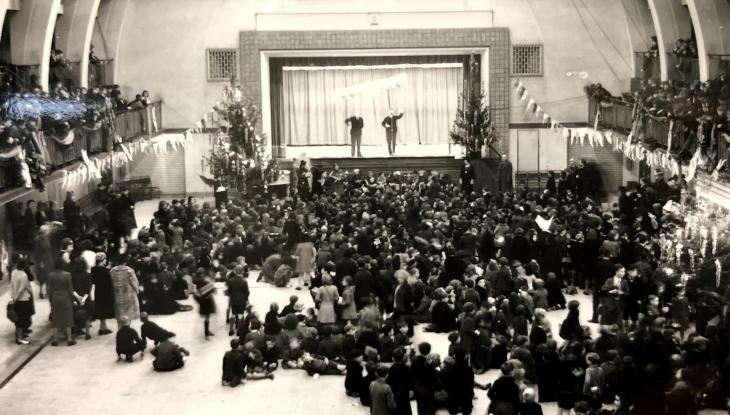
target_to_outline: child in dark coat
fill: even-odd
[[[116,337],[116,352],[118,356],[118,360],[121,361],[124,355],[126,362],[132,362],[135,354],[139,352],[141,357],[143,357],[145,347],[145,343],[140,337],[136,330],[130,327],[130,323],[128,317],[123,317],[119,320],[121,326],[118,331]]]
[[[566,301],[565,297],[562,292],[561,288],[561,284],[557,277],[555,273],[551,272],[547,274],[545,288],[548,293],[547,301],[548,299],[548,309],[562,309],[566,307]]]
[[[279,308],[277,303],[272,303],[270,306],[270,310],[266,313],[264,323],[264,331],[267,336],[273,336],[278,334],[283,330],[283,326],[279,320],[279,314],[278,312]]]
[[[347,360],[346,366],[345,389],[347,396],[354,397],[358,397],[362,389],[363,375],[362,376],[363,369],[361,361],[361,356],[353,356]]]
[[[542,407],[539,403],[535,402],[535,393],[534,389],[530,388],[526,388],[523,393],[523,401],[520,406],[519,411],[519,415],[543,415]]]

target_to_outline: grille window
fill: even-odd
[[[238,62],[236,49],[209,49],[207,52],[207,77],[209,81],[225,81],[229,80],[233,77],[237,77],[238,71]]]
[[[515,45],[512,49],[512,75],[527,76],[542,76],[542,45]]]

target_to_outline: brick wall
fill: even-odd
[[[277,50],[366,49],[428,48],[482,48],[489,47],[489,94],[496,131],[500,139],[498,146],[499,151],[506,154],[508,150],[509,133],[508,129],[509,119],[510,86],[509,73],[509,30],[505,28],[477,28],[473,29],[430,29],[396,30],[310,31],[241,31],[240,36],[240,57],[241,81],[243,88],[250,91],[260,105],[261,96],[260,51]]]

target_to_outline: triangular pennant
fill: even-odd
[[[595,131],[594,137],[594,141],[601,147],[605,146],[604,145],[604,142],[603,135],[600,131]]]
[[[609,144],[613,144],[614,143],[613,138],[613,134],[611,130],[610,130],[606,132],[605,136],[606,140]]]
[[[132,155],[129,149],[126,144],[121,144],[120,147],[122,151],[128,160],[131,161],[132,159]]]
[[[528,91],[525,89],[521,97],[521,101],[524,101],[528,99],[529,97]]]
[[[526,107],[526,111],[529,112],[530,112],[531,108],[536,104],[534,99],[532,98],[530,98]]]

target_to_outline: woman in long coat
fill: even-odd
[[[110,270],[110,274],[114,292],[115,312],[115,317],[119,323],[122,317],[126,317],[130,320],[138,319],[140,314],[138,294],[140,289],[139,282],[133,269],[126,265],[127,260],[126,256],[122,256],[120,265],[115,266]]]
[[[60,257],[52,272],[50,272],[48,279],[48,293],[51,309],[51,320],[54,330],[52,345],[57,347],[60,334],[63,330],[66,334],[67,342],[69,346],[76,344],[72,335],[72,328],[74,323],[73,316],[73,303],[76,298],[74,293],[71,274],[63,269],[64,265]]]
[[[355,303],[354,292],[354,287],[352,283],[352,277],[346,275],[342,282],[343,288],[341,307],[342,306],[340,318],[343,320],[348,321],[357,319],[357,311]]]
[[[92,280],[95,287],[95,297],[94,318],[100,321],[99,335],[104,335],[112,333],[107,326],[106,320],[115,318],[115,306],[114,291],[107,260],[106,254],[102,252],[96,254],[96,266],[92,267],[91,274]]]
[[[295,255],[297,259],[295,273],[300,276],[300,285],[309,286],[314,272],[314,266],[315,262],[316,250],[308,235],[302,234],[299,241],[296,246],[294,255]]]
[[[337,288],[332,283],[332,278],[328,275],[324,275],[322,278],[322,286],[317,290],[316,300],[319,304],[318,320],[320,324],[334,324],[336,321],[336,316],[334,308],[334,304],[338,302],[340,297]]]

